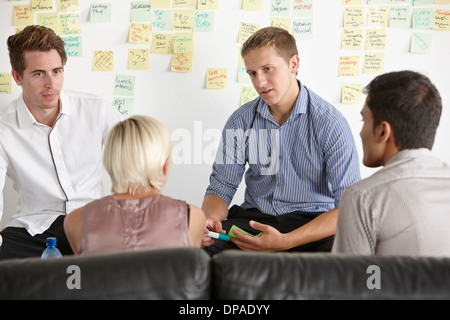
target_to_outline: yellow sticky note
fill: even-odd
[[[258,30],[260,29],[260,24],[249,23],[245,22],[241,22],[240,25],[239,33],[238,38],[238,43],[243,43],[254,33]]]
[[[129,49],[128,52],[128,69],[133,70],[145,70],[149,69],[149,49]]]
[[[169,9],[171,8],[171,4],[172,0],[151,0],[151,7],[152,9],[154,8],[165,9]]]
[[[10,73],[0,73],[0,94],[11,94],[12,81],[12,77]]]
[[[197,0],[197,9],[202,10],[210,10],[219,9],[219,0]]]
[[[282,28],[290,32],[291,32],[291,18],[279,17],[271,17],[270,20],[270,25],[273,27],[277,27]]]
[[[114,52],[112,51],[94,51],[93,60],[93,70],[96,71],[104,71],[108,72],[113,71],[114,67]]]
[[[195,0],[173,0],[173,8],[194,8],[195,6]]]
[[[343,20],[343,24],[344,28],[360,28],[365,26],[364,19],[365,15],[364,7],[345,7],[344,10]]]
[[[358,50],[362,49],[363,37],[363,29],[359,28],[346,28],[344,29],[343,29],[341,45],[342,50],[343,49],[349,49]]]
[[[191,33],[174,33],[173,36],[173,53],[194,53],[194,33],[190,32]]]
[[[70,12],[79,11],[79,9],[78,0],[57,0],[58,10],[60,12]]]
[[[349,76],[358,76],[360,75],[360,71],[359,56],[340,56],[339,59],[339,75],[340,77]]]
[[[128,42],[133,43],[150,44],[151,26],[150,24],[132,22],[130,25],[129,33]]]
[[[386,29],[366,29],[366,47],[365,45],[366,50],[382,50],[386,49]]]
[[[62,35],[64,35],[81,34],[81,30],[80,15],[78,14],[74,14],[71,13],[67,14],[61,14],[60,17],[60,30]]]
[[[363,4],[363,1],[361,0],[342,0],[342,4],[345,5],[354,5]]]
[[[388,27],[389,25],[389,10],[387,6],[370,6],[369,9],[367,17],[367,26],[370,27]]]
[[[191,53],[178,53],[172,55],[171,70],[171,71],[184,73],[188,73],[192,72],[193,58],[193,54]]]
[[[450,31],[450,10],[439,9],[435,9],[434,12],[434,18],[433,29],[437,30],[446,31]]]
[[[225,68],[207,68],[206,77],[206,88],[209,89],[226,89],[227,87],[227,69]]]
[[[194,10],[173,10],[173,30],[178,31],[193,31],[194,25]]]
[[[346,104],[359,104],[363,102],[363,84],[355,83],[344,83],[342,87],[341,103]]]
[[[31,4],[33,12],[34,11],[48,11],[53,9],[53,0],[31,0]]]
[[[377,53],[371,52],[373,53],[365,53],[364,58],[364,65],[363,72],[367,74],[380,74],[384,73],[384,53],[382,52]]]
[[[153,54],[172,54],[173,52],[173,38],[172,34],[162,33],[152,33],[151,52]]]
[[[242,9],[245,10],[255,10],[259,11],[263,10],[264,6],[264,1],[262,0],[242,0]]]
[[[50,28],[55,31],[55,33],[59,34],[60,32],[60,25],[57,13],[55,12],[51,12],[49,13],[41,13],[37,14],[37,23],[40,25]]]
[[[14,5],[13,8],[13,26],[24,26],[33,25],[34,23],[34,15],[32,11],[31,5]]]

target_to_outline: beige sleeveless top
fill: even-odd
[[[186,247],[190,245],[188,234],[188,204],[184,201],[178,200],[162,195],[156,195],[141,199],[118,199],[111,195],[92,202],[86,205],[83,210],[82,232],[80,246],[80,254],[92,254],[109,253],[150,249],[176,247]]]

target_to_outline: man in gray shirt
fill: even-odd
[[[341,198],[336,234],[332,253],[425,256],[450,256],[450,166],[432,156],[431,152],[442,109],[442,102],[438,91],[427,77],[411,71],[399,71],[385,74],[377,77],[367,87],[368,96],[361,112],[364,124],[360,134],[364,153],[363,164],[369,167],[385,166],[370,177],[354,184],[345,190]]]

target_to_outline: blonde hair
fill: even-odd
[[[137,189],[148,191],[153,188],[159,192],[165,183],[165,175],[163,170],[166,160],[170,157],[171,149],[171,139],[169,133],[163,124],[152,117],[140,115],[135,115],[115,125],[111,130],[105,147],[103,161],[104,166],[111,178],[112,182],[112,193],[124,193],[128,192],[134,194]]]

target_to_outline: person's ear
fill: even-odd
[[[22,84],[22,78],[21,76],[17,71],[13,70],[11,72],[12,77],[15,81],[18,86],[21,86]]]
[[[290,59],[290,63],[289,68],[290,66],[291,73],[296,74],[298,74],[297,73],[299,69],[299,56],[297,55],[293,55]]]
[[[378,143],[385,143],[389,141],[389,139],[392,139],[393,137],[393,130],[391,125],[386,121],[382,121],[377,127],[376,131]]]
[[[164,176],[166,176],[166,178],[169,172],[171,160],[169,155],[166,160],[164,164],[163,169]]]

